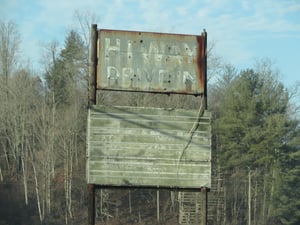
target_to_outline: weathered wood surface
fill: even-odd
[[[92,184],[120,186],[144,186],[167,187],[192,188],[206,187],[210,188],[211,182],[211,135],[210,116],[209,112],[205,112],[199,122],[198,129],[194,132],[190,132],[197,121],[198,112],[190,110],[177,110],[150,108],[110,107],[96,105],[89,110],[88,122],[87,147],[87,181]]]
[[[207,199],[207,193],[198,191],[194,192],[187,192],[181,191],[178,193],[179,209],[179,224],[184,225],[207,225],[206,221]]]

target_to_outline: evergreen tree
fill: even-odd
[[[280,162],[281,170],[280,176],[281,184],[276,193],[274,198],[275,212],[280,221],[284,225],[295,225],[300,224],[300,169],[300,131],[298,126],[299,122],[295,121],[294,125],[295,127],[292,138],[289,143],[291,144],[286,149],[286,154],[282,158]]]
[[[232,82],[227,90],[223,95],[224,101],[220,104],[219,111],[220,115],[216,122],[216,129],[223,147],[223,166],[227,168],[236,167],[244,168],[265,166],[274,163],[275,157],[277,156],[276,152],[285,144],[284,135],[288,128],[288,117],[286,112],[288,105],[288,94],[283,85],[275,80],[263,78],[259,74],[252,70],[247,70],[241,72]]]
[[[54,93],[54,97],[56,104],[61,105],[65,104],[69,104],[73,94],[74,93],[70,93],[79,86],[78,84],[82,83],[83,77],[86,76],[85,63],[87,57],[85,49],[84,44],[80,37],[76,32],[72,30],[69,33],[65,41],[65,45],[60,54],[59,57],[53,59],[52,65],[50,69],[45,76],[49,89]]]
[[[227,184],[227,189],[230,193],[226,194],[229,206],[227,208],[227,215],[234,224],[244,223],[246,219],[259,221],[266,223],[275,218],[276,205],[272,204],[275,194],[282,183],[280,177],[281,167],[285,167],[282,162],[286,155],[290,154],[288,150],[295,130],[295,122],[291,120],[288,114],[289,99],[287,90],[284,87],[273,75],[268,69],[267,75],[264,71],[246,70],[227,83],[227,87],[222,89],[222,94],[216,108],[217,114],[214,126],[216,134],[217,151],[220,159],[221,168],[227,170],[229,175],[226,179],[233,180]],[[247,189],[244,185],[248,183],[251,186]],[[249,208],[247,216],[246,206]],[[252,215],[250,219],[248,215]]]

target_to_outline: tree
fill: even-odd
[[[87,102],[85,96],[87,96],[85,83],[85,79],[87,70],[85,70],[87,54],[84,44],[77,32],[71,30],[66,38],[64,47],[59,54],[54,53],[55,48],[51,48],[53,57],[52,64],[48,65],[45,77],[52,98],[53,112],[53,120],[56,128],[54,138],[55,142],[53,147],[58,159],[60,164],[63,165],[63,173],[64,181],[63,185],[64,189],[64,199],[63,206],[65,210],[65,220],[68,224],[68,217],[73,218],[73,203],[72,199],[73,187],[73,179],[74,171],[79,164],[82,164],[78,157],[83,158],[85,145],[79,144],[85,141],[84,137],[86,115],[85,111]],[[64,127],[64,129],[59,129],[60,127]]]
[[[47,64],[45,64],[45,79],[40,79],[30,70],[28,65],[16,67],[17,63],[18,35],[14,36],[15,25],[1,23],[0,46],[0,100],[1,105],[0,110],[0,181],[18,183],[23,189],[24,201],[32,211],[36,210],[36,214],[43,223],[54,222],[53,215],[58,211],[56,225],[64,216],[66,223],[75,215],[74,204],[79,210],[85,204],[84,198],[86,189],[84,178],[85,159],[85,133],[87,96],[86,87],[87,67],[87,54],[86,47],[77,32],[71,30],[68,35],[63,49],[58,52],[58,44],[54,42],[48,48]],[[75,194],[78,201],[73,201]],[[36,204],[30,204],[33,199]],[[58,208],[64,210],[65,216],[62,212]],[[73,186],[75,181],[77,185]]]
[[[71,30],[68,35],[65,42],[65,48],[61,51],[59,56],[55,53],[56,49],[55,45],[49,49],[52,55],[52,64],[47,66],[45,77],[47,84],[54,96],[53,98],[56,105],[60,105],[69,104],[73,96],[71,92],[82,86],[82,81],[86,75],[85,65],[86,53],[83,43],[79,35],[75,31]]]
[[[4,151],[3,154],[5,155],[7,166],[10,167],[11,160],[12,154],[10,154],[9,149],[11,144],[13,144],[9,142],[9,132],[7,128],[7,122],[9,121],[10,93],[9,79],[12,75],[16,67],[18,61],[17,57],[18,49],[19,51],[20,37],[17,28],[14,22],[10,21],[7,22],[0,20],[0,100],[1,104],[0,117],[0,145]],[[0,170],[1,172],[1,165]]]
[[[275,207],[275,214],[283,225],[295,225],[300,223],[300,200],[300,193],[299,189],[300,181],[299,174],[300,176],[300,138],[299,121],[294,121],[294,131],[289,141],[290,145],[285,150],[284,157],[281,157],[280,164],[280,171],[279,176],[281,185],[277,189],[273,199]]]
[[[16,24],[12,21],[5,22],[0,20],[0,74],[0,78],[4,80],[7,85],[8,79],[9,78],[16,67],[17,61],[17,54],[19,50],[20,41],[20,37]]]
[[[286,148],[290,145],[291,137],[294,135],[295,127],[288,114],[289,101],[288,92],[281,83],[276,80],[276,72],[273,72],[269,64],[264,64],[254,70],[248,70],[242,71],[232,79],[226,79],[226,77],[217,84],[218,89],[223,95],[216,99],[216,118],[214,126],[216,133],[217,150],[222,169],[228,170],[228,179],[233,179],[233,182],[227,183],[227,215],[234,224],[244,223],[247,219],[249,224],[258,221],[265,223],[275,216],[274,206],[271,201],[274,197],[280,185],[279,175],[280,171],[279,162],[285,154]],[[230,77],[230,69],[226,75]],[[243,178],[248,177],[248,181]],[[227,80],[230,82],[223,82]]]

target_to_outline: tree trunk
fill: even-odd
[[[0,182],[3,182],[3,176],[1,166],[0,169]]]
[[[25,200],[25,204],[28,205],[28,193],[27,180],[27,176],[26,172],[25,163],[24,157],[21,157],[22,170],[23,178],[24,194]]]
[[[72,185],[73,165],[73,161],[72,146],[70,146],[72,147],[68,149],[69,153],[68,166],[69,164],[69,174],[68,179],[69,179],[68,183],[70,184],[68,186],[69,190],[68,189],[69,198],[68,196],[69,201],[68,206],[69,214],[71,218],[73,217],[72,208]]]
[[[248,174],[248,225],[251,225],[251,197],[252,199],[251,194],[251,169],[249,169]]]
[[[254,224],[257,224],[257,218],[260,218],[258,217],[257,216],[257,201],[258,189],[257,174],[257,170],[256,173],[256,178],[255,185],[253,205],[253,220]]]
[[[233,213],[232,211],[233,224],[236,225],[238,224],[238,193],[237,184],[237,180],[238,179],[234,178],[233,189],[233,193],[234,197],[233,202]]]
[[[266,175],[264,175],[263,178],[263,195],[262,210],[261,209],[262,215],[262,224],[265,224],[266,218],[266,209],[267,193],[267,189],[266,185],[267,187],[266,182],[267,184],[266,178],[267,180]]]
[[[276,182],[277,176],[276,169],[273,165],[272,172],[272,178],[271,182],[270,193],[269,200],[272,200],[272,199],[274,195]],[[268,212],[267,219],[269,219],[272,215],[273,208],[271,203],[269,203],[268,206]],[[268,201],[270,202],[272,201]]]
[[[39,192],[39,187],[37,175],[36,168],[34,162],[33,154],[31,150],[30,152],[32,168],[33,168],[33,172],[35,183],[35,188],[37,201],[37,205],[39,214],[40,221],[42,222],[44,218],[43,217],[41,208]]]
[[[227,188],[226,184],[228,183],[224,182],[224,206],[223,221],[223,225],[227,225],[227,195],[226,191],[227,193]]]

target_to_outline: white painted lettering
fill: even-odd
[[[111,42],[110,38],[105,38],[105,53],[108,54],[110,50],[111,51],[118,51],[118,52],[120,51],[120,47],[121,43],[120,39],[116,39],[116,45],[110,45],[110,40]]]
[[[155,88],[160,87],[166,90],[170,87],[191,90],[196,80],[196,73],[194,68],[192,65],[193,60],[196,58],[197,46],[190,43],[181,43],[162,41],[134,42],[131,40],[105,38],[104,41],[104,51],[105,63],[102,67],[104,73],[106,73],[107,84],[110,86],[116,86],[134,88]]]

